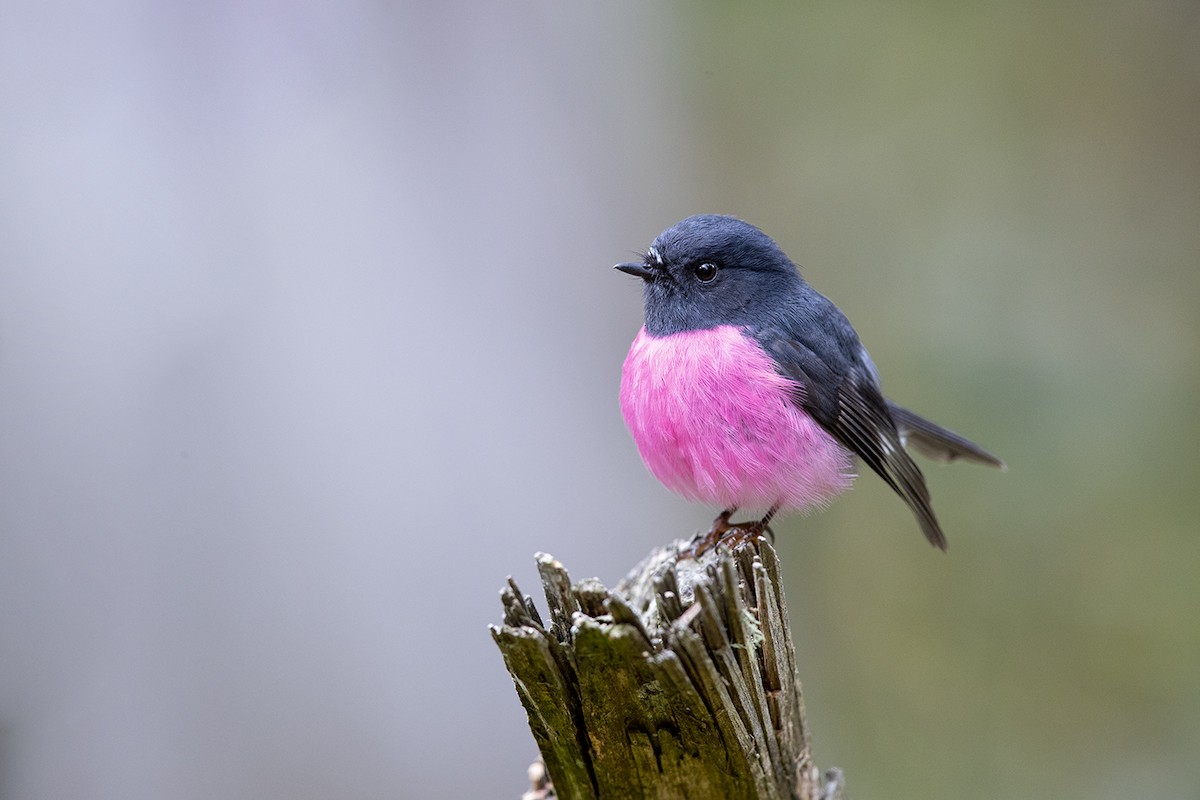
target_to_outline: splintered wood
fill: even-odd
[[[592,578],[573,585],[564,566],[545,553],[536,556],[548,608],[548,623],[511,579],[501,593],[505,623],[490,628],[524,705],[552,787],[543,780],[529,796],[566,798],[777,798],[781,800],[829,800],[840,795],[841,775],[834,770],[825,776],[826,794],[811,758],[802,698],[775,551],[763,537],[723,544],[696,555],[696,543],[679,542],[653,552],[611,591]]]

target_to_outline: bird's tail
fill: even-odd
[[[916,451],[933,460],[947,463],[959,459],[990,466],[1006,469],[1004,462],[975,443],[916,414],[889,401],[888,406],[903,443],[912,446]]]

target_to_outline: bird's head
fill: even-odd
[[[732,217],[717,215],[701,215],[687,218],[668,229],[657,237],[641,261],[617,264],[615,269],[644,279],[645,327],[650,334],[663,335],[688,330],[707,329],[724,325],[751,325],[773,312],[773,305],[784,301],[803,281],[796,266],[770,237],[754,226]]]

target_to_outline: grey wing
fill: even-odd
[[[930,496],[923,474],[906,450],[884,399],[874,384],[864,385],[849,378],[838,391],[839,415],[832,433],[840,441],[851,447],[911,508],[929,542],[943,551],[947,549],[947,541],[932,509]]]
[[[945,551],[947,542],[931,506],[929,493],[922,472],[906,451],[889,406],[880,391],[870,363],[844,358],[823,358],[804,343],[788,337],[763,338],[762,343],[772,355],[782,372],[797,381],[800,387],[795,400],[838,441],[856,454],[891,487],[912,509],[927,539],[936,547]]]

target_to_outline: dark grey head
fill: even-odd
[[[752,326],[782,312],[789,298],[794,298],[804,284],[796,266],[772,239],[754,226],[732,217],[717,215],[702,215],[686,218],[657,237],[642,261],[615,265],[618,270],[643,278],[646,330],[659,336],[686,330],[707,329],[723,325]]]

